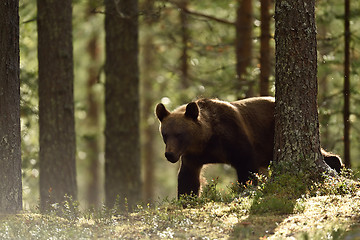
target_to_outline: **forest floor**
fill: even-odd
[[[332,182],[324,187],[330,191],[318,192],[317,196],[304,196],[294,199],[266,198],[265,194],[260,196],[252,190],[231,199],[217,192],[207,192],[206,198],[191,198],[179,200],[166,200],[154,205],[147,204],[137,205],[133,212],[127,211],[120,213],[113,209],[103,209],[80,212],[77,204],[70,201],[62,205],[55,205],[48,214],[31,213],[27,212],[15,215],[0,215],[0,239],[350,239],[360,239],[360,189],[358,183],[353,184],[351,188],[345,188],[344,182]]]

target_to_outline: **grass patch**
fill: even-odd
[[[286,214],[293,213],[296,200],[292,199],[289,199],[279,198],[275,196],[266,196],[262,198],[256,198],[251,208],[251,212],[254,214],[264,214],[268,213],[279,214]]]
[[[299,175],[298,176],[287,174],[283,174],[274,177],[269,181],[265,182],[260,190],[256,192],[253,203],[250,210],[252,214],[289,214],[303,211],[302,201],[302,197],[306,193],[310,186],[305,182],[303,180],[303,176]]]
[[[304,209],[304,199],[314,196],[342,195],[356,195],[359,191],[360,185],[359,181],[356,181],[354,175],[351,170],[343,170],[340,176],[333,177],[329,176],[325,176],[318,182],[313,181],[305,173],[299,173],[298,175],[294,175],[286,173],[274,176],[268,181],[262,183],[262,187],[257,190],[250,211],[254,214],[264,214],[268,213],[273,214],[284,214],[301,213]]]
[[[140,204],[131,212],[105,208],[80,211],[78,204],[70,199],[61,204],[53,204],[46,214],[32,213],[26,213],[15,215],[0,215],[0,239],[263,239],[267,238],[276,239],[292,238],[297,239],[341,239],[347,235],[352,239],[360,236],[360,228],[358,224],[360,217],[360,196],[359,183],[354,180],[325,178],[323,182],[312,185],[306,188],[291,176],[281,176],[275,181],[268,181],[264,178],[259,178],[255,180],[258,184],[254,185],[251,181],[244,185],[231,184],[225,192],[219,191],[216,178],[205,188],[201,197],[184,197],[178,200],[174,199],[165,199],[155,204]]]

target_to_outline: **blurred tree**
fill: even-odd
[[[141,106],[142,140],[142,158],[144,173],[144,179],[143,192],[145,200],[149,201],[153,200],[155,178],[154,180],[154,162],[155,150],[154,148],[155,136],[154,105],[154,93],[155,89],[153,88],[155,76],[154,72],[155,64],[155,51],[154,40],[153,25],[156,19],[154,4],[155,0],[144,0],[141,8],[146,10],[146,13],[144,17],[143,28],[142,49],[141,80]]]
[[[39,205],[39,163],[38,159],[39,147],[38,107],[38,61],[34,61],[37,57],[37,41],[36,18],[37,13],[36,4],[36,0],[28,0],[24,1],[20,1],[19,7],[20,23],[20,94],[21,138],[22,171],[23,207],[26,211]]]
[[[271,0],[261,0],[261,25],[260,48],[260,78],[259,87],[261,96],[269,96],[269,80],[271,72],[271,54],[270,41],[271,37],[270,26],[270,22],[271,18],[270,13]]]
[[[329,93],[329,71],[327,70],[322,73],[319,73],[319,80],[318,78],[319,86],[318,99],[319,105],[319,109],[326,107],[327,100]],[[326,47],[323,41],[326,37],[327,29],[327,23],[320,21],[317,24],[318,40],[319,38],[318,45],[318,49],[320,62],[324,61],[323,57],[330,53],[333,49]],[[321,146],[326,149],[329,149],[329,142],[331,142],[329,128],[330,114],[319,114],[319,119],[321,131]]]
[[[238,91],[246,92],[246,97],[250,97],[254,95],[253,83],[246,80],[247,71],[249,67],[251,67],[253,45],[252,44],[253,15],[252,4],[252,0],[238,0],[237,15],[235,24],[236,28],[236,38],[235,42],[236,60],[236,72],[238,79]]]
[[[344,133],[344,162],[345,166],[349,168],[351,167],[350,152],[350,40],[351,36],[350,27],[350,0],[345,0],[344,30],[344,38],[345,42],[344,51],[344,87],[343,91],[344,103],[343,113]]]
[[[87,67],[87,86],[86,84],[87,112],[86,125],[87,132],[84,138],[85,143],[87,146],[87,151],[88,173],[86,194],[86,198],[89,206],[100,206],[100,158],[99,160],[100,152],[100,142],[99,144],[101,124],[100,123],[100,109],[97,95],[94,89],[98,83],[99,77],[100,62],[99,29],[93,27],[91,35],[87,42],[87,47],[86,49],[90,59],[89,65]],[[98,0],[89,0],[87,4],[86,14],[85,19],[90,22],[92,18],[95,17],[95,10],[98,5]]]
[[[22,190],[21,167],[21,147],[20,124],[20,83],[19,74],[20,70],[19,59],[19,0],[5,0],[0,3],[0,59],[0,126],[0,213],[15,213],[22,210]]]
[[[38,27],[38,51],[39,73],[39,106],[40,148],[39,156],[40,164],[39,168],[40,172],[40,208],[45,211],[51,203],[63,201],[65,195],[72,196],[75,200],[77,196],[76,169],[75,158],[76,148],[75,139],[73,87],[73,58],[72,35],[72,0],[61,1],[43,0],[37,0],[38,15],[37,19]]]
[[[344,34],[344,1],[328,0],[330,1],[320,1],[316,9],[317,13],[318,37],[318,51],[319,55],[318,62],[319,96],[319,116],[321,127],[321,144],[325,149],[336,152],[344,158],[344,97],[343,93],[344,87],[344,61],[341,60],[344,56],[343,38]],[[357,141],[359,132],[354,129],[349,139],[352,140],[351,153],[352,156],[359,156]],[[350,101],[356,103],[358,97],[358,93],[355,89],[358,84],[358,79],[354,77],[350,87],[352,87],[351,93],[353,94]],[[358,114],[358,110],[353,106],[356,104],[351,104],[352,107],[351,112],[353,117]],[[356,24],[356,17],[352,18],[355,23],[351,25],[354,29],[359,29],[360,24]],[[353,54],[354,58],[352,62],[353,66],[357,65],[355,56],[359,54]],[[358,73],[351,72],[352,77]],[[354,121],[356,118],[352,118]]]
[[[274,160],[279,167],[275,170],[285,173],[296,175],[301,172],[308,172],[317,177],[328,168],[324,162],[320,150],[319,125],[317,107],[317,50],[315,16],[315,0],[306,0],[304,1],[276,1],[275,12],[276,68],[276,81],[275,86],[276,90],[275,127],[275,135]]]
[[[105,135],[105,185],[106,205],[112,207],[118,198],[120,206],[124,207],[124,201],[126,197],[130,207],[136,204],[141,198],[142,187],[141,180],[141,168],[139,126],[140,121],[139,112],[139,80],[138,57],[138,0],[119,0],[121,1],[105,0],[105,9],[106,54],[105,73],[106,77],[105,90],[105,114],[106,118]]]
[[[182,89],[186,89],[190,86],[189,79],[189,66],[188,61],[189,57],[188,53],[189,49],[188,46],[190,43],[190,36],[188,18],[186,11],[188,4],[188,0],[180,0],[178,4],[181,10],[180,11],[180,28],[181,34],[180,32],[182,47],[181,45],[182,51],[181,49],[180,64],[181,87]]]

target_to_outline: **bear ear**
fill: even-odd
[[[157,117],[160,121],[161,122],[164,118],[170,114],[170,113],[165,107],[162,103],[158,103],[160,104],[157,104],[155,111]]]
[[[196,120],[197,119],[199,114],[199,110],[198,105],[194,102],[190,102],[186,107],[185,116],[194,120]]]

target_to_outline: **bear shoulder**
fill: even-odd
[[[249,122],[250,125],[254,124],[258,125],[269,124],[274,121],[275,102],[275,98],[271,97],[252,97],[254,98],[249,98],[241,100],[234,102],[231,103],[235,106],[236,106],[239,111],[239,112],[245,120]]]

